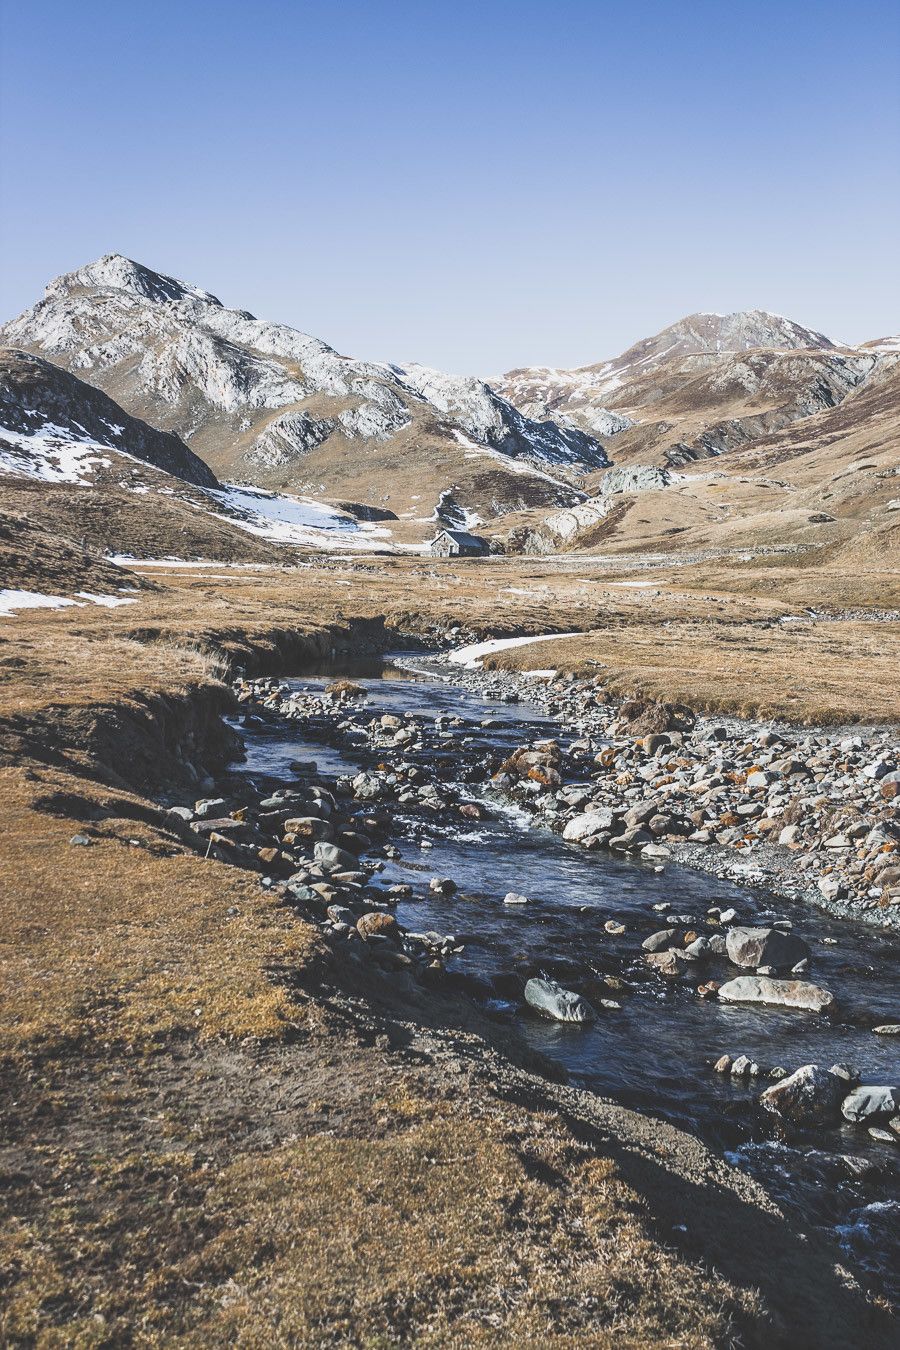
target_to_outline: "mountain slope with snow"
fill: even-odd
[[[75,539],[96,550],[145,557],[173,551],[179,555],[254,560],[278,556],[278,545],[362,551],[391,547],[390,531],[332,506],[292,495],[220,483],[210,469],[171,432],[161,432],[127,413],[104,393],[48,361],[27,352],[0,348],[0,514],[40,524],[58,540]]]
[[[403,519],[428,519],[442,492],[449,490],[468,508],[489,516],[530,504],[559,505],[579,499],[578,477],[609,462],[600,443],[583,429],[530,419],[482,382],[425,370],[351,360],[316,338],[223,306],[215,296],[117,255],[110,255],[51,282],[42,301],[0,329],[0,340],[37,352],[103,389],[133,414],[182,437],[219,475],[275,488],[387,507]],[[489,473],[478,472],[460,449],[459,434],[492,454]],[[567,480],[550,483],[547,467]]]
[[[93,468],[108,466],[123,454],[187,483],[210,488],[217,487],[217,479],[207,465],[174,434],[161,432],[128,414],[104,393],[48,361],[24,351],[0,348],[0,471],[18,472],[50,481],[79,481]]]
[[[544,416],[604,432],[612,460],[675,466],[730,451],[836,405],[872,373],[879,361],[879,349],[842,347],[820,333],[777,315],[755,310],[726,315],[696,313],[639,342],[613,360],[571,370],[536,367],[509,371],[497,384],[502,393],[531,417]]]

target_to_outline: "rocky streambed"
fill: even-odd
[[[524,757],[503,767],[509,785],[553,828],[564,828],[569,840],[644,857],[675,858],[745,883],[764,884],[773,894],[803,898],[830,911],[900,930],[900,744],[893,728],[817,730],[698,716],[684,706],[661,703],[610,704],[604,700],[601,681],[538,677],[530,680],[498,672],[464,671],[458,677],[470,688],[491,697],[525,696],[574,735],[564,784],[554,752],[526,746]]]
[[[815,737],[798,749],[781,734],[734,724],[688,726],[686,710],[662,712],[683,722],[664,731],[634,724],[638,717],[661,719],[660,710],[606,709],[592,688],[468,672],[417,658],[358,677],[242,682],[235,725],[247,747],[245,764],[220,784],[221,794],[177,810],[181,829],[199,847],[247,867],[320,928],[345,972],[376,971],[401,1003],[405,992],[432,986],[474,1001],[578,1084],[694,1130],[765,1182],[796,1213],[799,1235],[807,1224],[837,1230],[847,1255],[892,1295],[900,1250],[900,1012],[897,1005],[899,943],[887,927],[850,924],[805,903],[802,859],[821,859],[801,812],[795,820],[800,849],[776,845],[791,861],[776,886],[744,836],[787,806],[773,784],[836,803],[855,764],[889,763],[890,747],[867,735]],[[855,775],[878,809],[841,857],[837,875],[864,878],[866,917],[890,916],[891,882],[872,861],[893,854],[893,799],[881,791],[892,770]],[[729,852],[744,869],[737,884],[716,860]],[[863,890],[848,878],[847,897]]]

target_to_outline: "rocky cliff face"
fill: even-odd
[[[500,506],[522,498],[522,474],[535,473],[530,494],[549,504],[579,498],[568,480],[547,491],[546,468],[563,469],[571,478],[609,463],[601,445],[585,430],[531,419],[480,381],[459,379],[413,366],[408,368],[351,360],[314,337],[222,305],[215,296],[114,254],[51,282],[42,301],[0,330],[0,339],[39,353],[105,390],[132,413],[181,436],[221,474],[268,486],[314,491],[395,507],[423,499],[436,501],[440,492],[452,487],[472,509],[489,505],[476,499],[471,460],[481,452],[491,458],[492,496]],[[406,474],[425,491],[410,492]]]

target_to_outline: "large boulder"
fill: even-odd
[[[740,976],[722,985],[718,991],[719,999],[725,1002],[738,1003],[748,1002],[795,1008],[818,1012],[828,1009],[834,1003],[834,996],[824,988],[802,980],[784,980],[758,976]]]
[[[670,928],[657,931],[642,942],[642,948],[645,952],[654,953],[666,950],[673,945],[678,930],[674,928]]]
[[[362,915],[356,922],[357,929],[361,936],[367,940],[371,938],[384,938],[396,943],[400,941],[401,932],[396,920],[392,915],[381,911],[373,911]]]
[[[832,1069],[825,1069],[815,1064],[808,1064],[766,1089],[760,1096],[760,1103],[767,1110],[796,1125],[811,1126],[833,1123],[838,1119],[841,1103],[847,1092],[848,1079]]]
[[[575,992],[566,990],[554,981],[536,977],[528,980],[524,993],[526,1002],[537,1011],[556,1020],[567,1022],[584,1023],[595,1020],[596,1012],[590,1003]]]
[[[582,842],[586,839],[608,831],[613,825],[614,816],[611,807],[587,812],[573,817],[564,828],[563,839],[569,842]]]
[[[795,935],[769,927],[742,927],[736,926],[729,929],[726,941],[727,956],[732,963],[744,968],[757,968],[761,966],[768,966],[778,969],[790,969],[799,962],[810,958],[810,949],[804,941]]]
[[[326,869],[332,871],[354,871],[359,869],[359,859],[352,853],[333,844],[321,841],[314,845],[314,857],[316,862]]]
[[[844,1099],[841,1105],[841,1112],[845,1119],[854,1123],[868,1122],[880,1118],[889,1118],[900,1109],[900,1088],[895,1087],[862,1085],[855,1088]]]

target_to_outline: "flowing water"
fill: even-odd
[[[898,1020],[899,941],[885,933],[830,918],[814,908],[730,884],[698,870],[667,863],[662,872],[651,866],[571,846],[480,785],[462,790],[492,806],[491,820],[432,819],[396,806],[392,836],[403,856],[385,863],[376,884],[412,883],[416,897],[396,904],[397,921],[411,931],[453,934],[462,950],[447,967],[494,1018],[514,1020],[527,1044],[566,1067],[572,1082],[695,1131],[761,1179],[806,1223],[835,1229],[847,1254],[896,1297],[900,1294],[900,1171],[897,1146],[873,1141],[862,1128],[847,1125],[788,1140],[775,1138],[775,1123],[756,1106],[765,1079],[741,1084],[709,1068],[722,1053],[747,1054],[765,1069],[779,1064],[790,1071],[808,1062],[851,1064],[867,1083],[900,1084],[900,1047],[896,1038],[874,1035],[871,1026]],[[701,999],[691,990],[666,984],[642,964],[640,942],[653,929],[702,923],[711,905],[734,906],[741,924],[788,918],[813,950],[810,978],[835,992],[840,1011],[833,1017]],[[365,718],[391,713],[430,719],[442,714],[466,720],[453,742],[428,752],[463,768],[488,751],[506,751],[545,734],[566,742],[559,726],[526,704],[506,705],[463,689],[422,662],[418,671],[380,664],[348,671],[366,689]],[[310,759],[323,778],[354,772],[386,756],[363,745],[337,747],[325,724],[305,740],[302,722],[244,730],[248,756],[241,769],[251,776],[296,781],[291,762]],[[596,1004],[600,996],[617,1002],[588,1027],[539,1020],[516,997],[522,974],[538,967],[565,983],[569,974]],[[431,876],[451,877],[459,889],[449,896],[428,892]],[[708,978],[723,980],[736,972],[723,957],[709,961]],[[603,976],[616,971],[632,986],[621,994],[600,987]],[[318,692],[331,681],[326,677],[284,681],[292,688]],[[626,924],[626,933],[612,937],[603,927],[610,918]],[[530,898],[524,907],[502,903],[509,890]],[[664,914],[652,908],[665,901],[671,908]]]

